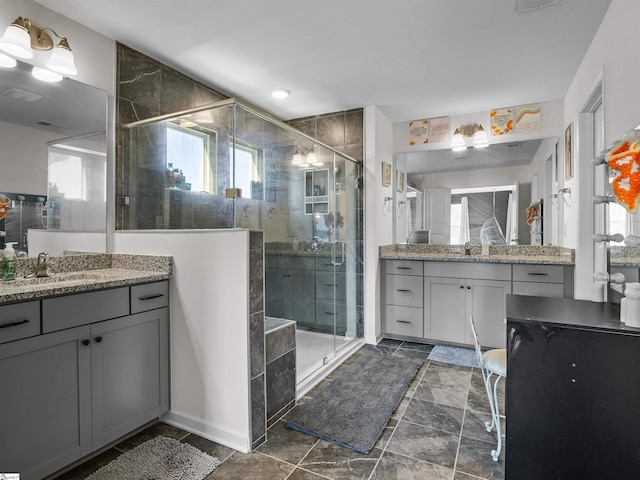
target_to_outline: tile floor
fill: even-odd
[[[244,480],[317,480],[325,479],[416,480],[444,480],[504,479],[504,448],[499,462],[492,461],[490,452],[495,446],[495,436],[485,432],[484,422],[490,418],[488,404],[480,370],[426,361],[411,384],[405,396],[373,450],[367,455],[362,454],[287,428],[282,419],[268,430],[268,441],[251,454],[244,454],[163,423],[155,425],[60,477],[64,480],[82,479],[123,452],[157,435],[166,435],[188,443],[218,458],[223,462],[207,479]],[[426,358],[432,346],[384,339],[376,348],[389,355]],[[323,382],[330,382],[339,372],[339,368]],[[313,396],[314,388],[300,403]],[[345,363],[353,362],[357,353]]]

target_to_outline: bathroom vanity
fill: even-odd
[[[382,266],[383,331],[387,337],[468,345],[474,344],[469,324],[469,316],[473,315],[480,340],[484,347],[505,348],[505,312],[506,296],[511,293],[571,298],[573,291],[573,251],[557,247],[491,247],[490,255],[481,255],[479,245],[466,255],[461,246],[435,245],[392,245],[381,247],[380,254]]]
[[[509,295],[507,299],[507,351],[506,408],[507,428],[505,478],[517,480],[560,479],[635,479],[640,477],[640,461],[638,437],[640,394],[640,329],[627,327],[619,321],[619,309],[616,305],[580,300]]]
[[[51,278],[20,279],[0,285],[0,377],[2,381],[2,407],[0,411],[0,465],[5,472],[20,472],[22,480],[40,479],[108,445],[169,411],[168,307],[169,303],[168,280],[171,276],[171,258],[122,255],[90,255],[73,258],[60,257],[58,274]]]

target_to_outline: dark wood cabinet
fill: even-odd
[[[508,372],[506,384],[506,406],[507,428],[505,475],[506,480],[549,479],[574,480],[639,479],[640,473],[640,329],[627,328],[618,321],[619,315],[617,306],[578,300],[508,295],[507,300],[507,350]]]

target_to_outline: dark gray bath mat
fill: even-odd
[[[439,362],[452,364],[461,366],[474,367],[479,367],[477,362],[476,353],[474,349],[459,347],[439,345],[436,345],[429,354],[428,359]]]
[[[221,463],[218,459],[207,454],[190,445],[168,437],[158,436],[124,453],[89,476],[84,480],[146,480],[150,479],[159,480],[202,480]]]
[[[362,453],[369,453],[384,429],[390,417],[400,402],[408,386],[422,364],[422,360],[394,357],[373,351],[364,351],[354,363],[346,367],[332,382],[328,384],[308,401],[297,407],[287,417],[287,427],[295,429],[352,449]]]

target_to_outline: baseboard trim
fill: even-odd
[[[161,420],[166,423],[182,429],[223,445],[243,453],[249,453],[251,450],[251,439],[236,431],[233,431],[226,428],[210,424],[201,419],[175,409],[173,409],[166,414],[162,416]]]

